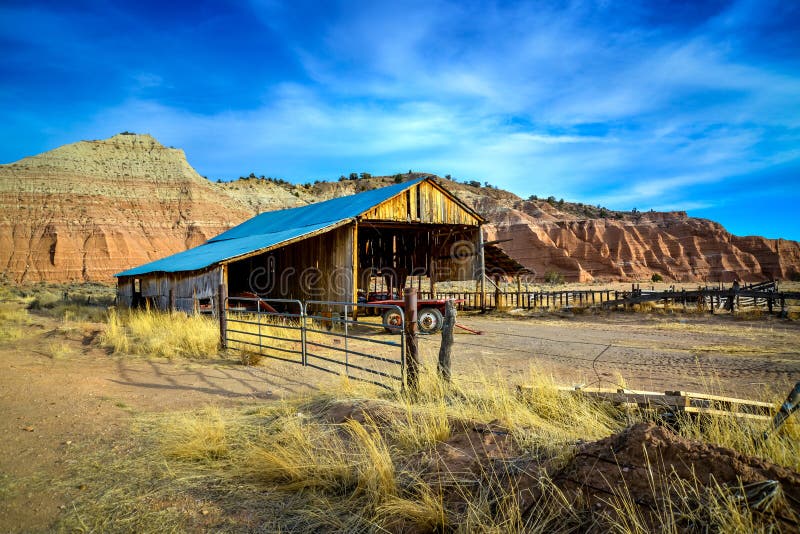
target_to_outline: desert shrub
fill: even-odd
[[[54,308],[58,303],[63,302],[61,295],[50,291],[43,291],[36,294],[36,295],[30,303],[28,307],[31,310],[42,310]]]
[[[28,300],[28,309],[38,314],[56,318],[66,321],[93,322],[105,322],[107,306],[113,304],[115,297],[115,292],[112,287],[95,284],[43,284],[25,287],[19,289]]]
[[[211,319],[200,315],[190,316],[182,312],[165,313],[151,310],[132,310],[122,313],[113,310],[109,313],[105,330],[101,338],[101,343],[116,353],[127,353],[170,358],[174,357],[207,358],[217,354],[219,341],[218,325]]]
[[[654,282],[662,282],[663,280],[663,276],[658,273],[653,273],[651,277],[651,281]]]
[[[549,284],[556,285],[564,283],[564,277],[562,273],[555,271],[548,271],[545,275],[545,282]]]

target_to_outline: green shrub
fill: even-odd
[[[545,282],[549,284],[556,285],[565,283],[564,276],[560,272],[554,271],[548,271],[545,275]]]
[[[653,273],[651,277],[651,281],[654,282],[662,282],[663,280],[663,276],[658,273]]]
[[[59,303],[62,301],[62,297],[55,293],[47,291],[43,291],[38,293],[29,305],[29,309],[33,310],[52,309]]]

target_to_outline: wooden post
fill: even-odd
[[[498,275],[495,275],[494,279],[495,287],[495,307],[494,305],[495,310],[499,310],[501,307],[500,303],[501,299],[501,291],[499,286],[500,282],[500,279]]]
[[[523,307],[521,301],[521,284],[520,275],[518,274],[516,278],[517,285],[516,306],[517,308],[521,308]]]
[[[480,277],[480,307],[482,312],[484,312],[486,307],[485,302],[486,302],[485,285],[485,265],[484,244],[482,232],[482,228],[478,227],[478,250],[480,266],[479,265],[480,271],[479,275]]]
[[[435,272],[435,263],[433,255],[431,255],[429,265],[429,273],[428,271],[429,276],[431,300],[436,298],[436,292],[435,285],[436,287]]]
[[[405,332],[406,354],[406,380],[409,391],[414,395],[418,390],[418,373],[419,369],[418,354],[417,323],[417,291],[413,288],[408,288],[405,292]]]
[[[359,273],[358,271],[359,265],[358,229],[358,223],[353,223],[351,251],[351,269],[352,283],[351,287],[352,293],[350,300],[353,304],[352,310],[353,320],[358,320],[359,311],[358,306]]]
[[[227,292],[225,284],[221,283],[218,288],[217,302],[220,333],[220,346],[223,350],[227,348],[226,336],[227,330],[226,306]]]
[[[437,370],[440,379],[449,383],[451,379],[451,355],[453,343],[453,333],[456,321],[456,309],[453,300],[449,299],[446,301],[445,314],[443,325],[441,344],[439,354]]]
[[[173,313],[176,309],[176,301],[174,293],[174,291],[171,287],[169,290],[168,296],[169,302],[169,311]]]

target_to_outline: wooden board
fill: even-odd
[[[739,418],[768,421],[772,420],[772,413],[776,407],[770,403],[730,397],[673,390],[662,393],[651,391],[599,388],[559,387],[558,390],[566,394],[580,394],[604,402],[608,402],[623,408],[632,408],[662,411],[668,411],[718,416],[731,416]],[[534,398],[536,387],[519,385],[517,388],[518,394],[526,398]]]
[[[430,182],[424,181],[385,201],[362,215],[361,219],[365,221],[392,221],[415,222],[430,224],[452,224],[476,226],[482,223],[482,219],[459,201]]]

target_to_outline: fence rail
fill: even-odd
[[[316,301],[230,297],[224,300],[224,315],[221,324],[221,334],[227,348],[241,352],[245,361],[253,357],[265,357],[302,365],[391,389],[398,380],[402,388],[405,383],[405,344],[402,336],[393,335],[404,332],[405,323],[402,309],[396,305]],[[381,322],[357,320],[358,311],[377,311],[379,317],[389,310],[396,313],[398,323],[389,329]]]
[[[711,311],[722,308],[732,311],[741,308],[756,308],[765,309],[770,313],[777,311],[785,312],[789,301],[800,301],[800,292],[779,292],[775,281],[739,287],[701,287],[695,290],[679,290],[673,289],[665,291],[642,290],[636,284],[629,290],[595,289],[587,290],[535,291],[488,291],[483,293],[476,291],[420,291],[420,298],[431,299],[455,299],[458,310],[472,310],[506,308],[528,309],[613,308],[648,302],[687,307],[691,306],[702,307]]]

